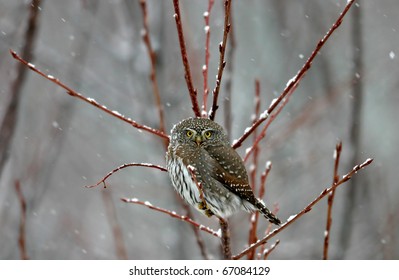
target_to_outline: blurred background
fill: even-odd
[[[161,139],[140,131],[84,102],[71,97],[63,90],[12,59],[8,49],[15,50],[46,73],[56,77],[77,91],[145,125],[159,127],[158,114],[149,77],[151,66],[146,48],[141,37],[143,25],[139,1],[122,0],[40,1],[36,16],[30,17],[31,1],[0,0],[0,259],[19,259],[23,257],[19,248],[20,221],[23,216],[16,186],[18,184],[26,202],[25,233],[26,257],[33,259],[202,259],[193,230],[188,224],[142,206],[121,202],[120,197],[133,197],[184,214],[167,174],[158,170],[136,167],[122,170],[109,179],[107,188],[86,189],[82,186],[93,184],[122,163],[143,162],[165,165],[165,151]],[[333,207],[329,254],[330,259],[399,259],[399,185],[398,180],[399,136],[397,123],[399,99],[398,88],[399,62],[399,3],[395,0],[361,0],[349,11],[341,26],[328,41],[282,112],[272,124],[262,142],[257,169],[259,176],[268,160],[274,164],[267,181],[265,201],[271,208],[278,207],[278,215],[283,221],[302,209],[332,183],[335,145],[342,139],[343,147],[339,172],[343,175],[368,158],[374,158],[374,163],[337,190]],[[260,80],[262,112],[284,89],[286,84],[299,70],[318,42],[338,17],[347,1],[342,0],[262,1],[232,1],[232,22],[235,46],[228,46],[230,70],[225,71],[221,88],[220,105],[216,120],[230,130],[231,139],[237,139],[250,124],[254,108],[255,78]],[[172,1],[147,1],[151,41],[157,56],[156,67],[167,131],[177,122],[193,115],[185,81],[177,35]],[[280,243],[270,256],[271,259],[322,259],[327,207],[325,198],[309,212],[277,236]],[[205,38],[203,13],[207,10],[208,1],[182,1],[181,12],[192,75],[201,100]],[[224,9],[222,1],[216,0],[210,15],[210,45],[209,86],[214,88],[218,59],[218,45],[222,38]],[[233,254],[242,251],[248,244],[249,214],[242,212],[231,218]],[[219,258],[219,239],[201,232],[210,258]],[[219,223],[193,212],[196,220],[216,230]],[[230,91],[231,122],[225,123],[225,100]],[[261,219],[257,235],[263,236],[268,224]],[[243,157],[252,140],[251,136],[238,151]]]

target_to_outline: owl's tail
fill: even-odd
[[[272,223],[276,225],[280,225],[281,223],[281,222],[266,206],[262,200],[256,199],[256,201],[254,204],[261,214]]]

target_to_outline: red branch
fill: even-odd
[[[129,164],[124,164],[116,168],[108,173],[108,174],[95,184],[94,185],[84,186],[87,188],[92,188],[97,186],[101,184],[103,184],[104,188],[106,188],[106,184],[105,181],[112,175],[116,172],[120,170],[128,167],[137,166],[143,167],[154,168],[162,171],[167,172],[167,169],[161,166],[147,163],[127,163]]]
[[[113,111],[100,104],[92,98],[86,97],[64,84],[58,79],[51,75],[47,75],[38,69],[32,64],[23,59],[14,51],[10,49],[10,52],[14,59],[15,59],[22,63],[41,76],[57,85],[66,90],[66,92],[70,95],[86,102],[96,107],[110,115],[111,115],[129,124],[138,129],[146,131],[163,138],[169,141],[169,136],[163,132],[147,126],[140,124],[129,118],[127,118],[118,112],[117,111]]]
[[[21,215],[19,229],[19,236],[18,241],[21,257],[21,259],[25,260],[29,259],[26,250],[26,237],[25,239],[26,233],[26,209],[27,211],[26,201],[24,196],[22,192],[19,180],[15,180],[15,188],[21,208]]]
[[[159,119],[159,126],[161,132],[165,133],[165,129],[164,110],[161,100],[159,90],[156,74],[156,55],[152,47],[152,46],[149,34],[148,20],[148,16],[147,5],[146,0],[140,0],[140,3],[143,15],[143,30],[142,34],[143,40],[147,48],[151,64],[150,80],[151,80],[153,88],[153,92],[157,109],[158,109]]]
[[[197,118],[201,116],[198,102],[197,97],[197,92],[193,85],[191,74],[190,67],[188,60],[187,51],[186,52],[185,42],[182,23],[181,20],[180,9],[179,4],[179,0],[173,0],[174,8],[175,12],[174,17],[175,18],[178,35],[181,52],[182,59],[185,72],[185,78],[187,85],[192,104],[192,108],[194,113]]]
[[[318,203],[321,199],[328,195],[331,191],[335,190],[337,187],[351,179],[351,177],[359,171],[367,166],[372,163],[373,159],[368,159],[360,165],[356,165],[350,172],[343,176],[341,180],[339,180],[336,184],[332,184],[329,188],[323,190],[320,195],[316,198],[298,213],[289,217],[287,221],[278,228],[277,228],[260,240],[259,240],[248,247],[240,253],[234,256],[233,255],[233,259],[239,259],[246,255],[249,252],[260,246],[276,235],[309,211],[311,211],[313,206]]]
[[[254,243],[257,239],[257,227],[259,215],[259,211],[255,211],[257,212],[251,214],[250,223],[250,229],[248,241],[248,245]],[[258,162],[259,149],[257,146],[252,158],[253,160],[250,170],[250,174],[251,186],[254,192],[256,189],[256,182]],[[254,116],[258,116],[260,112],[260,83],[258,79],[255,79],[255,103]],[[248,254],[248,259],[254,259],[255,254],[255,250]],[[253,133],[253,138],[255,142],[257,135],[257,130],[255,129]],[[255,121],[255,118],[252,120]]]
[[[328,204],[327,215],[326,228],[324,238],[323,259],[326,260],[328,259],[328,255],[329,241],[330,231],[332,223],[332,208],[335,194],[335,190],[333,190],[328,196]],[[342,149],[342,142],[339,142],[336,146],[334,157],[335,163],[334,163],[333,184],[337,184],[339,180],[338,170],[339,166],[340,157]]]
[[[203,77],[204,81],[203,85],[204,89],[203,95],[202,116],[203,117],[207,117],[207,100],[209,92],[208,83],[208,74],[209,62],[210,54],[209,50],[210,38],[210,20],[209,22],[210,13],[214,3],[214,0],[209,0],[208,3],[208,8],[207,10],[204,14],[205,26],[204,30],[205,30],[206,37],[205,42],[205,62],[202,69]]]
[[[226,0],[224,6],[225,4],[225,12],[224,25],[223,40],[219,45],[220,59],[219,57],[218,75],[217,73],[216,83],[215,87],[213,91],[213,101],[211,109],[209,116],[210,119],[213,120],[215,119],[216,110],[217,110],[219,106],[217,105],[221,82],[224,68],[225,68],[226,62],[224,59],[227,42],[228,34],[230,30],[231,27],[229,17],[230,19],[230,16],[231,0]]]
[[[355,1],[356,0],[351,0],[347,2],[347,3],[343,11],[326,34],[318,43],[310,56],[306,62],[295,76],[288,82],[286,87],[279,97],[273,101],[270,107],[263,113],[261,115],[257,121],[252,125],[250,129],[247,129],[241,137],[233,143],[232,147],[235,149],[241,146],[242,144],[254,130],[257,127],[264,121],[268,118],[268,117],[279,104],[291,91],[295,89],[304,76],[311,67],[314,59],[320,51],[323,46],[334,32],[341,24],[345,16]]]
[[[130,198],[121,198],[122,201],[128,203],[132,203],[145,206],[151,209],[162,213],[167,214],[172,217],[186,222],[197,228],[202,231],[206,232],[216,237],[220,238],[220,235],[215,231],[198,223],[191,219],[187,216],[181,215],[176,214],[174,211],[167,210],[153,205],[147,201],[143,202],[135,198],[128,199]]]

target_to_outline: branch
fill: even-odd
[[[183,29],[181,19],[179,3],[179,0],[173,0],[174,8],[175,12],[174,17],[175,18],[178,35],[181,52],[182,59],[185,72],[185,78],[187,85],[192,104],[192,108],[194,113],[197,118],[201,116],[198,102],[197,97],[197,92],[193,85],[191,74],[190,67],[188,60],[187,52],[186,50]]]
[[[220,236],[218,233],[208,227],[206,227],[198,223],[191,219],[187,216],[181,215],[176,214],[174,211],[170,211],[156,206],[153,206],[150,202],[146,201],[145,202],[141,201],[136,198],[130,198],[132,199],[126,198],[121,198],[122,201],[127,203],[131,203],[145,206],[151,209],[168,215],[179,220],[184,221],[201,230],[219,238]]]
[[[221,241],[223,258],[226,260],[230,260],[232,259],[231,244],[230,234],[229,225],[227,220],[220,217],[217,218],[219,218],[219,222],[221,229]]]
[[[101,184],[103,184],[104,188],[108,187],[107,186],[105,182],[108,178],[116,172],[120,170],[128,167],[137,166],[143,167],[154,168],[162,171],[167,172],[167,169],[161,166],[147,163],[127,163],[129,164],[124,164],[116,168],[108,173],[108,174],[95,184],[94,185],[84,186],[87,188],[93,188]]]
[[[359,165],[356,165],[350,172],[343,176],[341,180],[340,180],[335,184],[333,184],[328,188],[321,192],[321,194],[298,213],[289,217],[287,221],[278,228],[277,228],[260,240],[255,243],[251,245],[240,253],[234,256],[233,255],[233,259],[239,259],[245,255],[250,251],[256,248],[265,243],[270,239],[286,228],[295,221],[308,212],[311,211],[313,206],[318,203],[318,202],[332,191],[336,189],[337,187],[351,179],[353,175],[357,173],[360,170],[372,163],[373,159],[368,158],[366,161]]]
[[[150,78],[153,88],[153,92],[157,109],[158,109],[160,131],[165,133],[165,128],[164,109],[161,101],[157,79],[156,74],[156,55],[152,47],[152,46],[149,34],[148,20],[148,16],[147,5],[146,0],[140,0],[140,5],[142,10],[143,16],[143,28],[142,37],[147,49],[151,64]],[[166,147],[168,144],[166,140],[166,142]]]
[[[252,164],[250,168],[250,180],[252,189],[255,193],[256,187],[256,182],[258,162],[258,158],[260,149],[257,146],[252,158]],[[250,228],[248,240],[248,244],[254,243],[257,239],[257,227],[259,215],[258,211],[251,214],[250,223]],[[260,109],[260,83],[258,79],[255,79],[255,103],[254,116],[259,115]],[[255,250],[248,254],[248,259],[254,259],[255,254]],[[257,130],[255,129],[253,133],[253,138],[255,142],[257,135]]]
[[[345,16],[355,1],[356,0],[349,0],[346,5],[343,11],[326,34],[318,43],[310,56],[302,67],[299,71],[293,78],[289,80],[284,90],[279,97],[274,100],[271,105],[267,110],[263,112],[256,122],[248,129],[246,129],[244,133],[238,140],[234,141],[232,147],[235,149],[241,146],[245,140],[254,130],[257,127],[264,121],[268,118],[268,117],[284,98],[293,90],[297,87],[299,83],[307,72],[311,67],[314,59],[320,51],[323,46],[334,32],[341,24]]]
[[[236,46],[236,42],[234,33],[233,16],[233,10],[232,12],[233,6],[230,9],[230,22],[229,43],[229,47],[227,51],[226,58],[229,62],[226,66],[225,84],[224,113],[224,126],[228,135],[231,135],[232,117],[231,111],[232,97],[232,82],[233,62],[234,62],[233,58],[235,51]]]
[[[333,190],[328,196],[328,204],[327,215],[326,228],[324,238],[323,259],[326,260],[328,259],[328,255],[329,241],[330,231],[332,223],[332,208],[335,194],[335,190]],[[340,156],[342,149],[342,142],[339,142],[336,146],[334,157],[335,160],[333,178],[333,184],[337,184],[339,180],[338,170],[340,158]]]
[[[224,68],[225,68],[226,62],[224,59],[227,42],[228,35],[231,26],[229,21],[231,4],[231,0],[226,0],[224,6],[225,4],[225,12],[224,25],[223,40],[219,45],[220,59],[219,57],[218,75],[217,73],[216,83],[215,87],[213,91],[213,101],[210,113],[209,114],[209,118],[212,120],[216,119],[215,118],[216,110],[217,110],[219,106],[217,105],[221,82]]]
[[[26,201],[21,189],[19,180],[15,180],[15,189],[20,203],[21,211],[21,215],[19,229],[19,236],[18,241],[21,257],[21,259],[25,260],[29,259],[26,250],[26,210],[27,206],[26,205]]]
[[[38,69],[32,64],[23,59],[14,51],[10,49],[10,52],[13,58],[17,60],[28,67],[32,70],[46,79],[66,90],[66,92],[70,95],[86,102],[96,107],[110,115],[111,115],[129,124],[138,129],[146,131],[163,138],[169,141],[169,136],[161,131],[155,129],[148,126],[142,125],[129,118],[127,118],[116,111],[112,111],[105,106],[100,104],[92,98],[86,97],[64,84],[58,79],[51,75],[47,75]]]

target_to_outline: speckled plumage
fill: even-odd
[[[209,119],[201,118],[189,118],[178,123],[171,129],[171,138],[166,157],[168,170],[173,186],[185,201],[207,216],[216,215],[220,217],[227,217],[241,209],[248,211],[260,211],[271,223],[280,224],[280,220],[268,210],[263,202],[255,197],[249,184],[246,170],[243,161],[236,151],[232,148],[222,127]],[[205,201],[201,201],[199,188],[195,180],[200,184]]]

